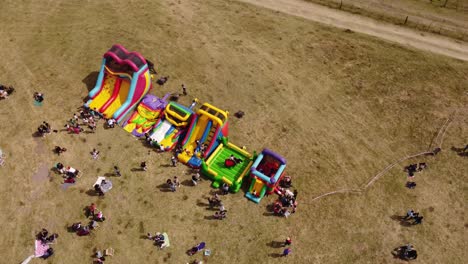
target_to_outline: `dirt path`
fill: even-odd
[[[468,43],[429,33],[423,33],[419,31],[379,21],[369,18],[329,8],[323,6],[300,0],[237,0],[239,1],[263,7],[308,19],[317,22],[366,34],[415,48],[440,54],[462,60],[468,61]]]

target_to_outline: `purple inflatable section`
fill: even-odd
[[[150,94],[146,94],[141,103],[147,106],[152,110],[164,109],[166,106],[168,102],[167,99],[169,96],[169,94],[167,94],[162,98],[158,98],[157,96]]]
[[[265,148],[262,152],[264,155],[268,155],[273,157],[279,161],[283,164],[286,164],[286,159],[280,155],[275,152],[274,152],[271,150]]]

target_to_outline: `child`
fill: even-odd
[[[197,185],[199,180],[200,180],[200,175],[201,174],[197,173],[193,175],[192,178],[192,182],[195,187]]]
[[[101,153],[95,149],[93,149],[93,151],[91,153],[93,159],[95,160],[99,157],[99,153]]]
[[[174,156],[171,157],[171,162],[173,167],[176,167],[177,163],[177,158]]]
[[[180,187],[180,182],[177,176],[174,176],[174,181],[173,182],[176,187]]]
[[[147,166],[145,161],[140,164],[140,167],[143,171],[147,171]]]
[[[59,155],[64,152],[68,150],[65,148],[63,148],[59,146],[55,146],[54,151],[55,153]]]
[[[120,177],[121,175],[121,173],[118,167],[116,166],[114,166],[114,171],[116,175],[116,176]]]

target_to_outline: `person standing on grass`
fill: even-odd
[[[92,157],[94,160],[98,159],[99,155],[100,152],[98,150],[94,149],[93,150],[91,153]]]
[[[114,172],[116,176],[120,177],[121,175],[121,173],[118,167],[116,166],[114,166]]]
[[[141,170],[146,171],[147,171],[147,166],[145,161],[141,162],[140,166]]]
[[[229,192],[229,185],[227,183],[223,183],[221,188],[222,192],[223,195],[227,195]]]
[[[187,91],[185,85],[183,84],[181,85],[183,94],[185,97],[187,95]]]
[[[171,157],[171,162],[173,167],[176,167],[177,163],[177,158],[174,156]]]
[[[174,178],[173,182],[176,187],[180,187],[180,182],[177,176],[174,176]]]
[[[406,216],[403,218],[406,220],[413,218],[415,214],[414,210],[410,209],[409,211],[408,209]]]
[[[192,182],[195,187],[197,185],[199,180],[200,180],[200,175],[199,173],[195,173],[192,177]]]
[[[290,237],[287,237],[285,241],[283,246],[290,246],[292,243],[292,241]]]

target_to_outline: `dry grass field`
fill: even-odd
[[[373,18],[379,20],[385,21],[399,25],[403,25],[423,31],[435,33],[464,41],[468,41],[468,2],[457,0],[306,0],[304,1],[312,2]]]
[[[34,251],[34,234],[44,227],[60,235],[55,255],[46,261],[35,259],[30,263],[53,263],[60,264],[91,263],[94,248],[114,247],[116,254],[105,263],[186,263],[202,256],[189,257],[184,252],[198,242],[205,241],[213,253],[204,259],[206,263],[401,263],[389,253],[394,248],[410,241],[420,253],[416,263],[463,263],[467,260],[466,237],[467,158],[459,156],[449,148],[468,145],[467,93],[468,89],[468,63],[399,46],[367,36],[320,25],[309,21],[234,1],[215,0],[107,1],[23,1],[3,0],[0,6],[0,59],[0,83],[14,85],[17,91],[8,99],[0,101],[0,147],[7,156],[7,164],[0,168],[0,199],[2,235],[0,242],[0,263],[19,263]],[[161,96],[168,92],[178,91],[181,83],[187,84],[189,95],[180,99],[186,105],[195,97],[232,112],[243,110],[246,114],[243,119],[230,118],[230,138],[235,144],[244,145],[251,151],[268,147],[288,158],[287,170],[299,192],[298,212],[287,219],[268,215],[266,206],[276,198],[270,195],[257,205],[244,198],[242,192],[222,198],[229,213],[227,220],[217,221],[204,219],[213,214],[204,204],[211,190],[209,181],[203,181],[198,187],[183,186],[175,193],[161,191],[159,187],[168,178],[178,174],[185,182],[190,176],[186,166],[168,167],[171,154],[158,154],[120,128],[105,130],[100,123],[96,134],[69,135],[65,132],[54,133],[44,138],[34,138],[32,134],[44,119],[59,131],[80,105],[94,83],[103,53],[116,42],[153,60],[160,74],[171,76],[164,88],[156,86],[152,93]],[[446,118],[458,110],[446,133],[440,155],[412,160],[395,167],[362,194],[340,194],[313,201],[316,196],[329,191],[360,187],[386,166],[404,156],[427,150]],[[94,201],[108,218],[91,237],[78,237],[65,228],[73,222],[86,220],[82,209]],[[60,176],[36,177],[38,171],[48,169],[58,161],[82,170],[83,174],[75,186],[62,190]],[[123,178],[111,177],[115,187],[102,199],[88,194],[97,176],[110,173],[116,163],[122,168]],[[430,167],[416,177],[417,187],[413,190],[405,189],[406,176],[402,166],[424,160]],[[391,218],[404,213],[409,207],[420,211],[425,218],[422,225],[405,228]],[[146,232],[166,231],[171,239],[171,247],[161,251],[142,238]],[[271,242],[283,240],[287,235],[293,238],[292,255],[286,258],[276,258],[283,249],[271,247]],[[36,90],[45,93],[44,106],[34,106],[32,96]],[[133,171],[144,159],[150,164],[147,172]],[[69,150],[59,157],[51,152],[56,144]],[[100,160],[92,160],[89,153],[95,147],[101,151]]]

